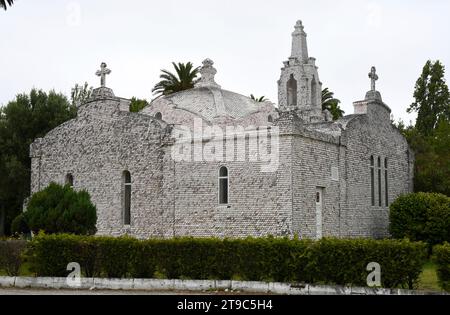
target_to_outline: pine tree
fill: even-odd
[[[29,156],[30,144],[37,138],[42,137],[50,131],[64,122],[75,117],[77,112],[64,95],[51,91],[47,93],[40,90],[33,90],[28,94],[19,94],[15,99],[0,109],[0,238],[4,233],[8,234],[11,221],[22,211],[23,201],[30,193],[30,177],[31,161]]]
[[[416,127],[419,132],[424,135],[430,135],[437,127],[440,121],[450,121],[450,93],[444,77],[445,73],[445,68],[439,61],[433,62],[429,60],[424,67],[421,75],[416,84],[414,95],[415,101],[408,110],[409,114],[414,111],[418,113]]]

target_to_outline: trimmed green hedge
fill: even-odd
[[[386,287],[406,287],[413,288],[418,279],[427,256],[427,244],[392,240],[379,241],[358,239],[354,240],[325,239],[320,241],[279,239],[274,238],[231,240],[182,238],[169,240],[151,240],[141,241],[126,237],[121,238],[60,235],[39,235],[30,244],[28,256],[34,272],[39,276],[67,276],[66,266],[71,262],[79,262],[86,277],[96,276],[114,278],[132,277],[137,278],[206,279],[290,282],[299,282],[365,286],[369,272],[365,269],[370,262],[378,262],[382,269],[382,285]]]
[[[443,245],[436,246],[433,250],[433,259],[437,265],[437,272],[440,286],[446,291],[450,291],[450,243],[446,243]]]

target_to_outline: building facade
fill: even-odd
[[[89,101],[79,107],[78,117],[58,127],[31,145],[32,171],[32,193],[43,189],[52,182],[72,185],[74,189],[87,190],[98,209],[98,234],[118,236],[127,234],[141,238],[189,236],[200,237],[292,236],[297,235],[303,238],[340,237],[388,237],[389,206],[400,194],[412,192],[414,157],[405,139],[390,121],[390,110],[374,87],[377,77],[374,68],[371,73],[372,87],[363,100],[354,103],[355,113],[333,122],[330,112],[322,110],[322,88],[315,59],[309,57],[305,32],[301,22],[297,22],[293,36],[291,57],[284,64],[279,82],[279,106],[268,102],[259,103],[245,96],[225,90],[215,82],[216,69],[210,59],[205,60],[201,69],[201,78],[195,88],[156,99],[140,113],[129,113],[130,101],[116,96],[105,84],[105,76],[110,73],[105,63],[97,74],[102,77],[102,86],[94,91]]]

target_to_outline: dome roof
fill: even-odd
[[[184,91],[164,97],[164,100],[170,103],[176,108],[182,109],[198,115],[210,121],[220,117],[228,117],[236,119],[242,118],[261,110],[262,106],[251,99],[245,96],[215,87],[198,87]]]
[[[162,97],[153,101],[151,106],[143,112],[151,113],[162,108],[166,109],[165,118],[172,115],[166,111],[168,107],[174,110],[183,110],[199,116],[208,121],[221,121],[238,120],[256,113],[271,113],[275,111],[274,105],[268,102],[264,103],[259,103],[246,96],[242,95],[222,89],[215,81],[215,75],[217,71],[213,66],[214,62],[207,58],[200,69],[201,79],[196,83],[194,88]],[[267,117],[264,117],[263,121],[267,121]]]

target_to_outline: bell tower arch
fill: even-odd
[[[308,56],[307,35],[301,21],[298,21],[295,26],[295,30],[292,34],[292,48],[291,55],[288,60],[284,62],[284,66],[281,70],[281,76],[278,83],[279,87],[279,105],[281,111],[296,111],[299,116],[307,122],[315,122],[323,120],[321,93],[322,89],[322,84],[319,79],[318,68],[315,63],[316,59]]]

